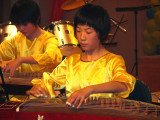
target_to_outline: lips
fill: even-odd
[[[80,45],[84,47],[88,45],[84,43],[82,43],[82,44]]]

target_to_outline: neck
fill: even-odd
[[[102,46],[99,47],[99,48],[93,51],[85,51],[82,55],[82,60],[87,61],[91,61],[96,60],[108,53],[110,52],[107,50]]]
[[[39,36],[44,32],[39,26],[36,26],[35,30],[32,34],[27,37],[28,39],[32,41]]]

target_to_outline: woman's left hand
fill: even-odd
[[[71,96],[67,99],[66,104],[71,105],[69,106],[75,107],[75,105],[77,109],[80,108],[80,107],[83,103],[86,97],[87,98],[91,93],[92,95],[92,91],[91,87],[88,87],[81,89],[77,91],[76,91],[70,95]]]

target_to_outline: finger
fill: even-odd
[[[67,101],[66,100],[66,104],[69,106],[71,106],[71,103]]]
[[[37,87],[33,89],[34,91],[37,95],[37,97],[43,97],[47,98],[48,96],[45,90],[41,87]]]
[[[46,92],[43,88],[40,88],[39,90],[41,97],[45,97],[48,98],[48,96]]]
[[[78,105],[81,98],[79,97],[77,97],[74,101],[74,103],[73,104],[77,106]]]
[[[45,90],[42,88],[37,86],[33,86],[35,87],[31,87],[33,88],[29,91],[27,91],[27,94],[32,95],[36,97],[46,97]],[[44,92],[44,96],[43,94]],[[48,97],[48,96],[47,95],[47,97]]]
[[[7,66],[5,67],[3,72],[6,73],[11,69]]]
[[[41,91],[42,90],[37,89],[39,90],[34,91],[34,93],[36,96],[37,97],[43,97],[44,96]]]
[[[81,99],[77,107],[78,110],[83,103],[84,99]]]
[[[6,63],[5,65],[2,69],[3,74],[4,73],[6,68]]]
[[[33,91],[27,90],[29,91],[26,91],[27,96],[28,95],[32,95],[36,97],[38,95]]]
[[[69,104],[72,98],[72,93],[68,98],[66,102],[69,102]]]
[[[38,91],[34,91],[32,90],[31,89],[30,94],[38,98],[40,97],[44,97],[43,96],[40,91],[36,90]]]
[[[14,75],[15,69],[11,69],[10,72],[9,77],[12,77]]]
[[[80,96],[76,98],[73,104],[76,106],[78,106],[80,102],[80,101],[84,99],[84,98]]]
[[[30,92],[30,90],[27,90],[26,93],[26,95],[31,95]]]
[[[70,106],[71,106],[74,101],[74,97],[71,97],[74,95],[72,95],[67,99],[66,104]]]
[[[12,69],[11,67],[9,76],[12,77],[14,73],[15,69],[13,67]]]

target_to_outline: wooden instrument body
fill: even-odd
[[[2,81],[3,81],[1,76],[0,78],[0,86],[1,84],[4,89],[5,87],[5,91],[9,94],[18,95],[24,95],[26,91],[32,88],[32,85],[31,80],[35,78],[40,78],[38,79],[42,78],[42,74],[44,73],[34,72],[36,73],[19,72],[17,70],[14,74],[14,76],[9,79],[9,73],[3,74],[2,75],[4,80],[4,84]]]
[[[9,73],[7,73],[3,75],[5,82],[5,84],[9,84],[24,85],[32,85],[31,82],[31,80],[35,78],[40,78],[38,79],[42,78],[42,74],[44,73],[34,72],[36,73],[22,72],[15,72],[13,78],[12,76],[9,80]],[[2,83],[1,79],[0,81],[0,85]]]
[[[75,119],[82,119],[84,116],[87,120],[87,117],[92,118],[90,117],[97,119],[102,118],[100,119],[117,120],[159,120],[160,118],[160,106],[155,105],[147,103],[131,100],[124,99],[108,98],[109,99],[103,98],[92,100],[91,100],[86,103],[79,109],[74,108],[70,107],[65,104],[66,99],[60,99],[56,98],[58,99],[35,99],[29,100],[16,107],[17,112],[15,112],[15,109],[11,111],[16,115],[13,115],[17,118],[16,120],[21,118],[22,120],[22,114],[25,119],[26,115],[30,114],[32,115],[32,119],[37,119],[38,115],[45,118],[51,119],[56,118],[61,120],[74,118]],[[2,112],[4,115],[7,111],[2,109],[2,111],[0,111],[0,119],[2,118],[1,116]]]

